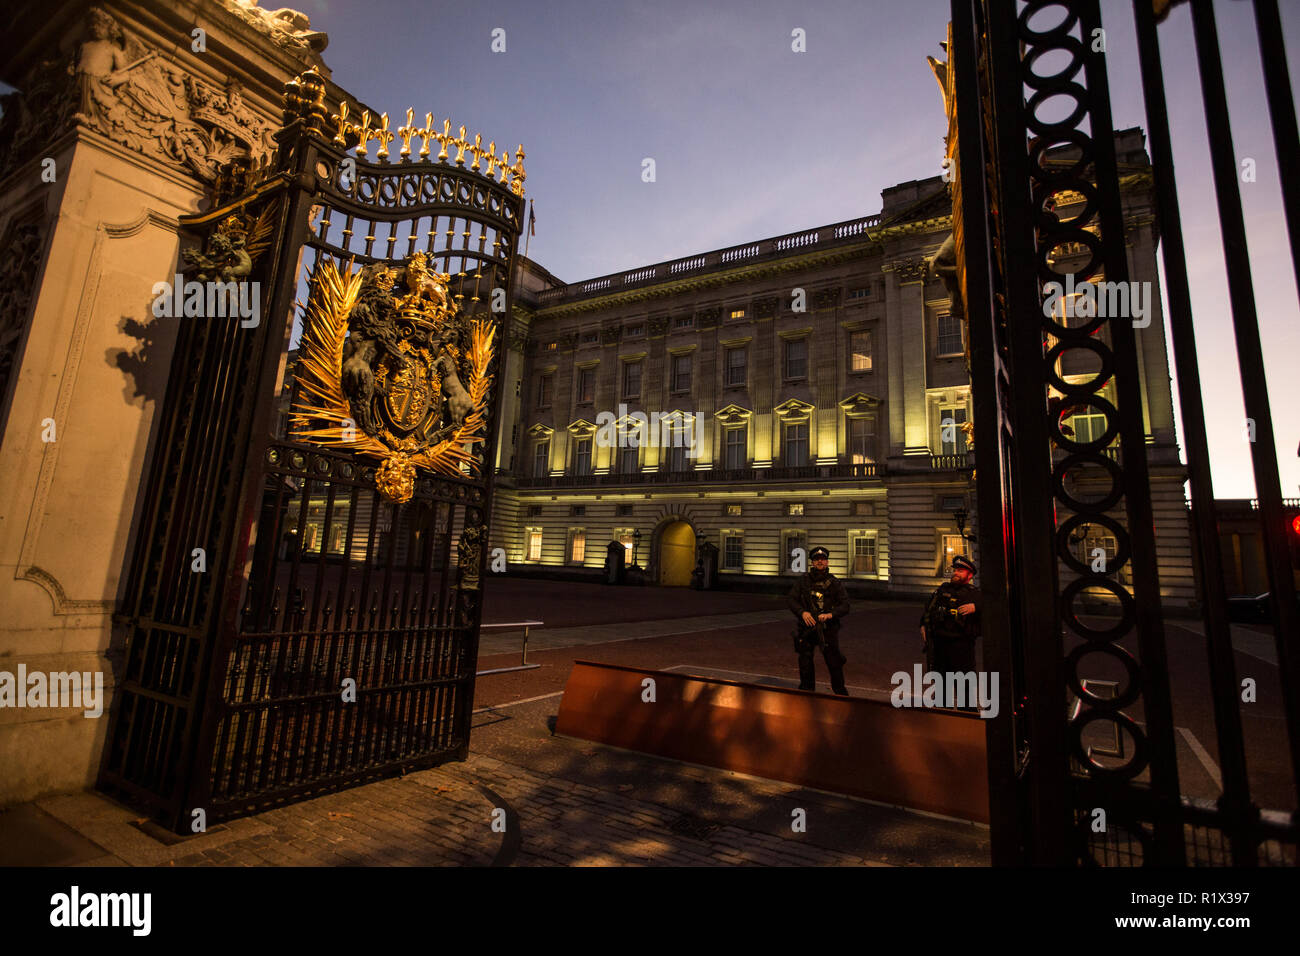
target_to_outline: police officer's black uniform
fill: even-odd
[[[820,572],[814,567],[801,576],[795,583],[788,596],[789,606],[797,621],[793,635],[800,676],[800,690],[815,690],[814,650],[820,642],[830,676],[833,690],[839,696],[849,696],[844,682],[843,669],[846,659],[840,650],[838,640],[841,618],[849,613],[849,601],[844,585],[828,571]],[[833,615],[831,619],[822,623],[820,638],[817,627],[809,627],[801,620],[804,612],[811,614],[815,620],[819,614],[826,613]],[[830,557],[826,548],[815,548],[809,555],[811,561],[820,556]]]
[[[920,625],[926,629],[926,648],[927,670],[942,673],[976,671],[975,642],[979,635],[981,599],[979,590],[968,583],[959,584],[949,581],[939,586],[933,594],[921,616]],[[954,568],[964,568],[975,574],[974,564],[959,555],[953,562]],[[967,615],[959,615],[956,610],[967,603],[975,605],[976,611]]]

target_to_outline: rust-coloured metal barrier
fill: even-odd
[[[893,707],[888,703],[615,665],[577,660],[567,683],[556,724],[557,733],[656,755],[986,823],[990,820],[984,721],[976,715],[945,710]],[[653,680],[653,701],[649,700],[647,680]]]

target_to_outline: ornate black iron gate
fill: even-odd
[[[465,756],[468,744],[496,428],[502,323],[511,310],[513,261],[523,208],[522,147],[513,158],[432,119],[388,131],[388,117],[327,115],[324,82],[312,71],[286,85],[284,124],[273,169],[227,169],[211,211],[184,224],[205,239],[202,254],[187,253],[199,297],[181,324],[121,620],[128,628],[124,664],[99,782],[184,832],[200,808],[209,822],[333,788]],[[387,161],[394,137],[401,140],[398,162]]]
[[[1134,2],[1192,497],[1192,523],[1223,785],[1217,804],[1202,804],[1180,795],[1133,327],[1124,314],[1071,325],[1044,307],[1047,282],[1129,279],[1101,21],[1097,0],[953,0],[950,58],[958,145],[958,234],[971,342],[983,584],[992,605],[986,620],[986,666],[1005,674],[1001,716],[988,727],[994,863],[1185,864],[1295,862],[1295,812],[1260,811],[1250,797],[1226,604],[1157,37],[1152,0]],[[1292,641],[1300,632],[1272,430],[1213,13],[1209,0],[1191,0],[1247,414],[1257,423],[1252,455],[1267,554],[1292,770],[1300,773],[1300,665]],[[1279,163],[1297,155],[1295,116],[1275,1],[1257,0],[1256,10]],[[1070,535],[1083,521],[1104,525],[1119,543],[1118,554],[1099,571],[1073,554]],[[1098,721],[1123,730],[1133,745],[1119,765],[1095,761],[1083,745],[1084,730]],[[1126,676],[1109,699],[1091,692],[1081,681],[1082,661],[1094,653],[1121,666]],[[1092,442],[1077,441],[1061,429],[1064,405],[1086,404],[1105,415],[1108,428]],[[1112,594],[1119,614],[1106,626],[1080,619],[1073,602],[1088,589]],[[1098,372],[1090,382],[1066,382],[1055,361],[1071,348],[1092,353]],[[1293,255],[1300,240],[1300,187],[1282,177]],[[1088,261],[1070,274],[1054,267],[1053,249],[1082,242]],[[1070,478],[1088,470],[1099,478],[1106,492],[1082,499]],[[1082,198],[1082,211],[1068,220],[1056,215],[1056,198],[1067,191]],[[1053,99],[1070,102],[1064,119],[1048,121]],[[1100,386],[1113,375],[1118,401],[1106,402]],[[1048,163],[1046,153],[1071,148],[1069,163]],[[1063,586],[1057,572],[1058,558],[1077,576]],[[1116,433],[1122,445],[1118,462],[1104,453]],[[1132,595],[1117,579],[1125,564],[1132,569]],[[1067,687],[1082,703],[1068,715]],[[1104,829],[1094,826],[1099,808],[1107,814]],[[1106,515],[1122,507],[1125,522]],[[1063,397],[1054,406],[1049,385]]]

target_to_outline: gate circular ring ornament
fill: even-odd
[[[1103,712],[1116,711],[1137,701],[1141,693],[1141,676],[1138,662],[1125,648],[1111,643],[1093,643],[1076,646],[1066,658],[1066,671],[1067,683],[1076,695],[1091,706]],[[1078,673],[1078,667],[1083,658],[1091,654],[1100,654],[1115,658],[1126,670],[1127,681],[1121,694],[1118,689],[1114,698],[1101,698],[1086,690]]]
[[[1074,37],[1067,34],[1055,45],[1037,47],[1022,60],[1026,85],[1036,90],[1056,84],[1070,81],[1084,65],[1084,57],[1083,44]],[[1041,57],[1059,51],[1068,51],[1071,55],[1071,60],[1065,68],[1054,74],[1046,75],[1036,73],[1032,68],[1034,63]]]
[[[1061,593],[1061,611],[1064,622],[1079,636],[1092,643],[1104,643],[1123,638],[1133,628],[1135,621],[1135,603],[1128,591],[1109,578],[1089,575],[1077,578],[1066,586]],[[1080,621],[1073,605],[1076,597],[1087,588],[1097,588],[1108,592],[1116,598],[1121,610],[1120,617],[1112,627],[1103,630],[1089,627]]]
[[[1092,336],[1080,336],[1058,337],[1058,341],[1051,348],[1045,357],[1047,382],[1068,397],[1075,393],[1088,393],[1099,391],[1114,375],[1114,356],[1112,351],[1102,342]],[[1073,383],[1065,381],[1056,369],[1057,361],[1073,349],[1093,352],[1102,365],[1091,380]]]
[[[1147,768],[1149,746],[1145,734],[1132,718],[1123,713],[1091,710],[1068,724],[1071,754],[1094,775],[1119,780],[1131,779]],[[1102,720],[1108,721],[1129,732],[1133,743],[1132,754],[1121,764],[1112,768],[1099,764],[1085,750],[1082,739],[1083,732],[1089,724]]]
[[[1123,496],[1123,477],[1117,463],[1105,455],[1084,453],[1076,453],[1065,456],[1054,468],[1052,476],[1055,496],[1072,510],[1080,513],[1101,512],[1108,511],[1116,505]],[[1106,495],[1096,501],[1083,501],[1070,494],[1065,485],[1065,477],[1070,469],[1081,464],[1095,464],[1100,466],[1108,473],[1111,483],[1110,488]]]
[[[1088,111],[1087,96],[1086,91],[1078,84],[1071,80],[1057,85],[1040,87],[1027,101],[1025,109],[1027,127],[1045,137],[1055,135],[1063,131],[1073,130]],[[1058,96],[1069,97],[1076,105],[1064,119],[1049,121],[1038,116],[1035,111],[1048,104],[1051,99]]]
[[[1093,160],[1091,139],[1085,133],[1077,130],[1057,130],[1048,135],[1041,136],[1029,151],[1030,172],[1033,177],[1046,186],[1067,186],[1073,189],[1077,188],[1076,184],[1083,180],[1083,172]],[[1041,166],[1042,157],[1048,150],[1058,146],[1073,146],[1079,149],[1080,155],[1073,165],[1057,169],[1047,169]]]
[[[1021,39],[1029,45],[1049,42],[1068,36],[1079,21],[1077,13],[1061,0],[1030,0],[1016,19]],[[1029,21],[1036,13],[1056,7],[1064,11],[1066,16],[1062,22],[1044,31],[1034,31],[1029,26]]]
[[[1049,427],[1049,436],[1058,446],[1072,452],[1099,452],[1110,444],[1117,432],[1118,412],[1109,401],[1094,393],[1086,396],[1079,395],[1073,404],[1090,406],[1106,416],[1106,429],[1100,437],[1090,442],[1078,442],[1064,435],[1061,431],[1061,418],[1057,417],[1050,420]]]
[[[1103,573],[1114,573],[1124,566],[1130,558],[1129,539],[1126,530],[1099,509],[1088,509],[1093,513],[1076,513],[1062,522],[1055,532],[1058,555],[1071,569],[1081,574],[1094,575],[1099,574],[1091,569],[1091,563],[1080,562],[1068,549],[1068,540],[1073,531],[1081,525],[1098,525],[1110,531],[1117,541],[1116,556],[1106,560],[1108,571]]]

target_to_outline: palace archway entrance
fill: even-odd
[[[686,521],[676,521],[664,527],[661,532],[659,554],[659,584],[665,586],[688,586],[695,563],[695,536],[691,527]]]

